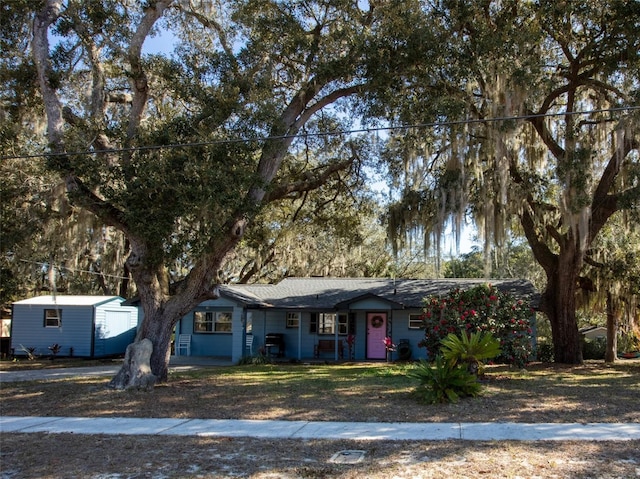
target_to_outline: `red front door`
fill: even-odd
[[[384,341],[387,329],[387,313],[367,313],[367,359],[386,359],[386,351]]]

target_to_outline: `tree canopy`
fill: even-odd
[[[357,183],[347,178],[363,178],[362,165],[369,153],[367,138],[340,133],[357,124],[355,97],[364,98],[376,87],[369,62],[374,55],[390,59],[399,31],[408,31],[407,18],[419,11],[417,1],[401,5],[334,1],[257,1],[193,3],[160,0],[143,6],[124,1],[102,2],[51,1],[26,7],[33,25],[27,65],[31,66],[46,120],[47,167],[63,178],[70,204],[92,213],[99,221],[122,232],[130,245],[126,265],[135,281],[145,316],[137,338],[149,338],[153,341],[152,371],[162,379],[166,379],[171,329],[177,320],[202,300],[217,297],[221,271],[252,225],[273,205],[297,199],[308,192],[325,188],[324,198],[331,198],[331,189],[357,187]],[[144,54],[144,43],[161,29],[176,38],[173,54]],[[376,72],[376,81],[390,84],[389,73]],[[322,205],[322,195],[313,199]]]
[[[637,126],[638,120],[639,26],[637,20],[640,7],[639,2],[539,2],[437,2],[433,10],[449,40],[449,55],[454,60],[443,80],[456,108],[450,108],[443,120],[426,135],[398,135],[389,151],[399,164],[401,196],[389,211],[389,231],[400,245],[405,232],[419,227],[439,239],[443,223],[450,217],[459,225],[468,214],[488,245],[504,246],[506,232],[515,230],[525,235],[537,262],[545,270],[546,282],[539,307],[551,320],[556,360],[570,363],[581,362],[578,333],[575,319],[576,293],[585,264],[585,255],[607,221],[618,211],[637,212],[640,193]],[[394,114],[418,121],[422,116],[421,102],[397,103]],[[428,96],[437,84],[419,75],[409,87],[414,97]],[[636,222],[626,222],[625,227],[634,229]]]
[[[2,215],[11,222],[12,246],[35,237],[28,225],[50,220],[37,231],[52,241],[43,245],[41,262],[51,265],[60,249],[72,249],[73,265],[134,280],[145,316],[137,338],[152,340],[151,370],[162,380],[166,379],[171,331],[176,321],[201,301],[217,297],[219,285],[229,279],[274,278],[292,266],[284,263],[264,272],[278,248],[295,248],[295,254],[326,249],[317,233],[323,226],[348,250],[364,240],[363,214],[376,214],[366,186],[370,172],[384,166],[394,200],[385,216],[392,249],[401,254],[420,232],[424,247],[438,246],[447,221],[459,232],[466,219],[474,222],[486,244],[483,255],[497,257],[513,236],[524,236],[547,279],[539,307],[551,320],[557,361],[580,362],[575,314],[576,294],[588,252],[598,245],[595,240],[614,213],[625,212],[624,228],[634,228],[640,194],[640,165],[637,136],[639,87],[640,5],[637,1],[604,2],[408,0],[393,2],[338,0],[257,0],[198,2],[162,0],[140,4],[126,0],[99,2],[49,0],[37,3],[19,1],[2,4],[1,43],[13,57],[1,60],[2,96],[3,194],[11,198]],[[144,46],[158,34],[171,39],[171,52],[147,53]],[[383,275],[390,270],[384,254],[384,263],[364,262],[361,270]],[[314,244],[301,245],[297,239],[315,233]],[[365,134],[365,129],[382,126],[385,134]],[[28,219],[15,206],[30,204]],[[328,260],[322,271],[341,270]],[[255,261],[243,261],[242,252],[255,256]]]

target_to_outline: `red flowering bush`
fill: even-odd
[[[467,290],[456,289],[451,291],[445,296],[432,296],[424,299],[423,326],[425,330],[425,338],[419,345],[427,348],[429,358],[434,358],[440,352],[441,342],[448,334],[483,332],[489,332],[500,341],[502,353],[496,360],[522,367],[527,363],[532,351],[532,331],[530,323],[533,312],[527,301],[515,298],[512,294],[501,291],[487,283]]]

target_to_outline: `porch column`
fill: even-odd
[[[239,362],[243,356],[244,352],[244,336],[245,338],[243,319],[243,308],[235,308],[234,306],[232,316],[232,342],[231,361],[235,363]]]
[[[300,362],[302,359],[302,337],[303,319],[303,315],[301,310],[299,313],[298,311],[298,320],[299,318],[298,325],[298,351],[297,358]]]

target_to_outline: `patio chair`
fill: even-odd
[[[176,350],[176,355],[181,355],[181,351],[184,350],[186,351],[186,356],[190,356],[191,335],[180,335],[178,340],[178,344]]]
[[[253,356],[253,342],[254,338],[252,334],[247,334],[246,337],[246,349],[249,349],[251,356]]]

